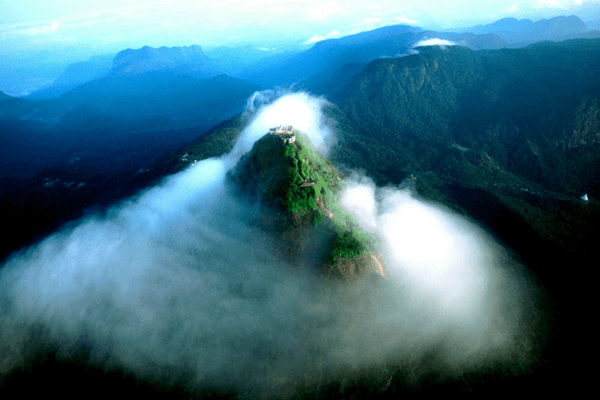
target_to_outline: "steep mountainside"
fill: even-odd
[[[307,138],[295,130],[293,143],[285,143],[278,135],[267,134],[256,143],[248,154],[244,155],[229,175],[229,179],[234,185],[236,191],[255,201],[260,201],[261,210],[260,224],[265,228],[276,232],[281,241],[277,243],[277,247],[282,248],[286,257],[291,261],[300,261],[304,252],[316,252],[323,253],[319,267],[332,275],[347,279],[353,279],[371,269],[385,276],[385,271],[381,259],[376,254],[377,246],[375,238],[360,229],[352,217],[338,205],[338,196],[342,188],[340,174],[330,161],[319,155],[314,149]],[[319,243],[327,243],[324,247]]]
[[[198,123],[213,125],[242,111],[245,101],[252,93],[261,88],[248,82],[221,74],[204,80],[185,75],[174,77],[169,74],[164,75],[160,72],[150,72],[137,77],[108,77],[82,85],[65,94],[61,99],[62,109],[87,108],[91,113],[108,115],[113,118],[121,118],[127,121],[141,121],[153,119],[152,123],[155,127],[180,128],[187,127]]]
[[[574,195],[592,190],[589,184],[576,179],[577,172],[560,163],[568,151],[578,147],[598,144],[600,140],[597,118],[597,103],[600,92],[600,78],[596,66],[600,61],[600,41],[577,40],[560,43],[545,42],[520,49],[477,52],[461,47],[440,48],[436,47],[420,48],[421,53],[397,59],[385,59],[374,61],[353,79],[344,92],[343,108],[354,125],[368,136],[378,137],[403,154],[409,143],[427,142],[445,148],[457,145],[461,148],[485,152],[500,167],[525,178]],[[420,166],[426,170],[434,168],[435,157],[424,157]],[[481,182],[480,177],[473,175],[471,180]]]

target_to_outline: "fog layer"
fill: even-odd
[[[138,376],[177,381],[194,388],[233,389],[245,396],[291,393],[302,381],[317,384],[330,374],[376,365],[404,365],[417,376],[433,369],[453,376],[492,363],[529,358],[530,350],[521,344],[532,338],[532,329],[523,319],[533,311],[522,270],[492,238],[474,224],[442,208],[417,200],[409,190],[376,187],[369,179],[356,175],[347,181],[341,202],[365,229],[379,237],[388,279],[374,273],[344,285],[324,281],[314,269],[318,260],[307,259],[302,267],[288,265],[273,249],[273,236],[255,226],[256,206],[229,194],[225,174],[270,127],[288,123],[305,133],[323,153],[333,142],[333,130],[320,112],[325,101],[302,93],[283,96],[271,103],[253,103],[255,115],[230,154],[218,159],[202,160],[139,197],[113,209],[107,217],[87,219],[13,256],[0,270],[0,374],[6,374],[26,361],[28,356],[50,343],[58,349],[60,357],[69,358],[86,348],[91,364],[107,368],[121,368]]]

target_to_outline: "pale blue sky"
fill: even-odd
[[[221,45],[236,46],[251,42],[264,47],[278,47],[284,40],[294,44],[310,44],[324,38],[336,37],[397,23],[409,24],[435,29],[469,26],[479,23],[489,23],[504,17],[531,18],[535,20],[551,16],[576,14],[586,21],[598,19],[599,0],[453,0],[427,0],[413,1],[391,0],[278,0],[221,0],[217,1],[163,0],[44,0],[0,0],[0,54],[35,51],[45,49],[53,50],[78,48],[84,53],[106,53],[130,47],[137,48],[147,45],[155,47],[199,44],[205,48]]]

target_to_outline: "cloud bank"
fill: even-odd
[[[531,351],[520,344],[531,337],[532,327],[522,324],[524,314],[534,311],[518,268],[503,249],[475,225],[443,209],[416,200],[410,192],[392,188],[378,188],[370,181],[357,175],[349,180],[340,201],[364,228],[378,236],[389,279],[373,274],[345,286],[323,281],[315,271],[316,259],[308,257],[298,269],[279,257],[274,245],[279,239],[256,225],[257,207],[229,194],[225,173],[272,125],[291,124],[307,134],[319,148],[326,151],[333,138],[332,129],[320,112],[326,101],[302,93],[283,96],[259,108],[230,155],[201,161],[137,198],[115,208],[106,218],[90,218],[13,256],[0,270],[0,378],[22,364],[46,342],[55,345],[61,358],[68,359],[88,348],[90,365],[107,369],[122,368],[142,378],[176,381],[193,388],[212,388],[237,391],[244,397],[289,395],[303,382],[317,386],[327,375],[375,365],[397,365],[416,379],[432,370],[453,376],[485,364],[532,358]]]

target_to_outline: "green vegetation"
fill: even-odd
[[[355,258],[375,250],[376,246],[376,239],[360,229],[354,218],[338,205],[338,196],[342,188],[339,173],[330,161],[318,154],[308,139],[299,132],[295,132],[296,142],[286,145],[276,136],[267,134],[256,142],[250,152],[244,156],[230,177],[235,181],[242,192],[256,199],[261,199],[263,203],[282,208],[288,213],[296,225],[311,226],[319,226],[331,234],[329,257],[325,261],[330,264],[334,264],[341,258]]]
[[[337,196],[342,188],[339,182],[338,175],[330,161],[320,156],[314,149],[307,138],[295,131],[296,137],[296,143],[284,146],[284,156],[288,165],[287,178],[281,187],[282,195],[288,212],[305,214],[312,213],[314,225],[327,224],[334,233],[330,245],[331,249],[328,264],[335,264],[339,258],[356,258],[373,250],[376,245],[376,239],[359,228],[353,217],[341,208],[337,202]],[[333,216],[330,220],[317,205],[320,199]],[[303,187],[299,186],[305,182],[312,182],[315,186]]]
[[[333,217],[332,222],[335,230],[335,234],[331,242],[331,250],[330,257],[328,261],[329,264],[335,264],[339,258],[357,258],[376,249],[377,247],[377,239],[372,235],[359,228],[356,222],[352,216],[336,204],[332,208]]]
[[[585,258],[594,253],[599,207],[596,199],[600,198],[600,122],[599,102],[600,75],[596,66],[600,61],[600,40],[574,40],[557,43],[546,42],[523,48],[476,52],[458,46],[442,50],[436,47],[422,49],[416,57],[376,60],[355,76],[338,103],[325,108],[326,115],[338,122],[338,141],[331,154],[333,161],[351,168],[363,170],[380,185],[399,184],[412,175],[418,195],[443,204],[482,222],[499,237],[508,241],[538,270],[543,270],[545,260]],[[522,246],[514,239],[527,230],[531,239]],[[590,197],[588,203],[579,199],[585,192]]]

